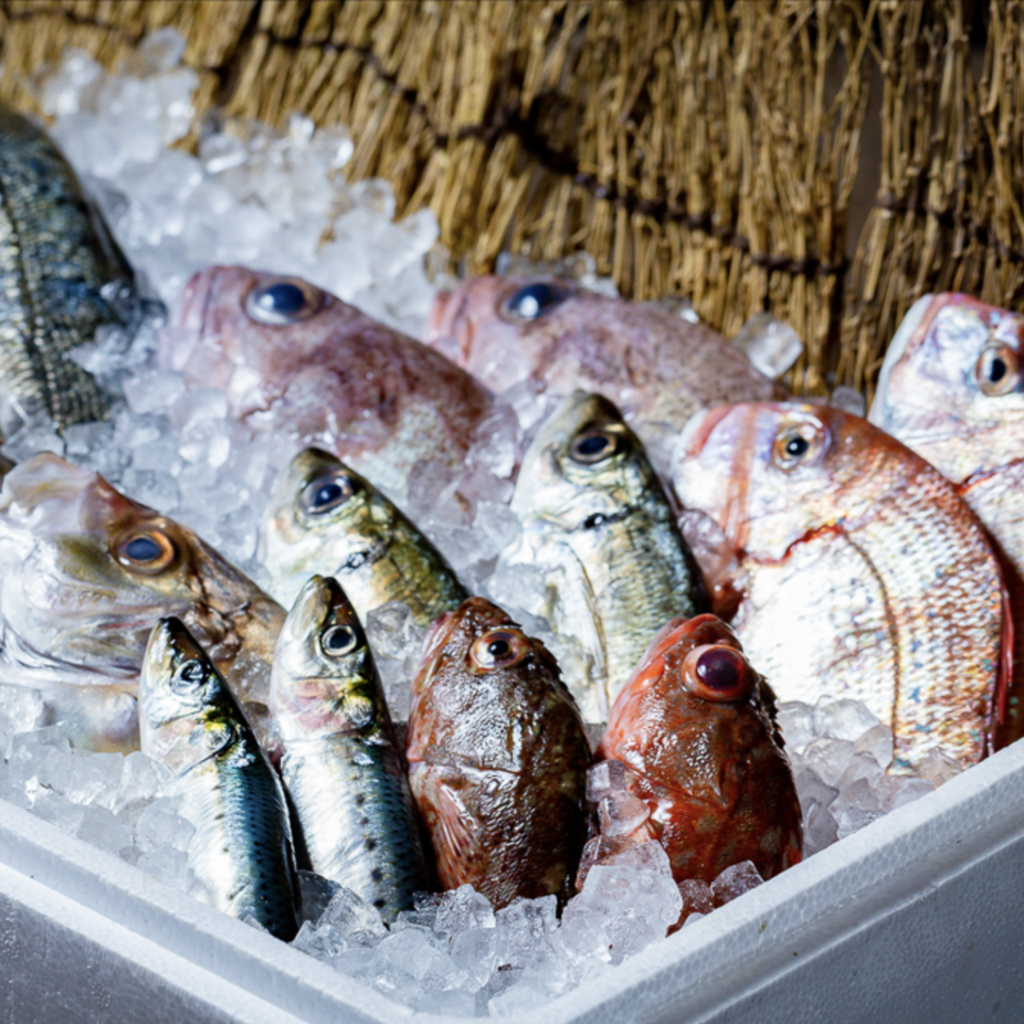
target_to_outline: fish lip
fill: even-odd
[[[455,361],[462,366],[469,360],[477,320],[473,314],[473,299],[470,285],[475,279],[469,279],[459,284],[454,291],[441,290],[436,295],[428,317],[426,340],[431,346],[437,347],[438,343],[449,342],[440,350],[450,357],[453,350],[459,354]]]
[[[213,265],[195,273],[186,284],[183,290],[176,326],[202,334],[206,325],[208,308],[215,291],[214,284],[222,269],[220,265]]]

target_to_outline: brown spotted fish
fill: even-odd
[[[603,296],[564,280],[490,277],[469,278],[452,293],[438,293],[427,333],[427,342],[499,394],[524,380],[554,396],[565,397],[577,389],[597,392],[614,402],[647,446],[656,464],[664,463],[675,435],[697,409],[721,403],[786,397],[783,388],[754,369],[746,356],[708,326],[690,322],[654,305]]]
[[[162,333],[160,362],[182,372],[190,388],[217,387],[226,393],[230,414],[254,429],[285,433],[297,447],[315,446],[330,451],[391,494],[403,495],[408,472],[419,462],[435,462],[451,468],[461,467],[478,425],[491,411],[491,396],[481,384],[431,349],[375,321],[330,294],[301,279],[276,276],[237,267],[213,266],[197,274],[188,283],[177,328]]]
[[[1009,741],[1024,732],[1024,579],[1024,315],[995,307],[963,294],[945,293],[921,298],[908,313],[888,349],[868,419],[904,443],[948,478],[991,533],[1003,568],[1015,615],[1014,684],[1008,700]]]
[[[993,750],[995,726],[1002,720],[1011,661],[1012,629],[1000,567],[980,523],[949,482],[921,458],[865,420],[836,409],[797,403],[751,403],[717,408],[693,418],[680,439],[674,479],[682,503],[713,518],[738,556],[735,588],[742,596],[733,626],[747,656],[768,679],[780,699],[814,702],[823,694],[860,700],[894,729],[895,753],[891,771],[906,772],[918,764],[930,748],[939,746],[967,767]]]
[[[676,881],[697,878],[709,884],[727,867],[751,859],[765,880],[802,859],[801,811],[789,763],[782,749],[774,718],[774,698],[745,656],[733,630],[711,614],[672,621],[657,634],[613,706],[597,757],[622,761],[630,770],[629,791],[649,805],[655,835],[667,851]]]
[[[572,884],[587,832],[586,774],[591,762],[590,748],[576,705],[560,679],[556,661],[539,641],[529,637],[499,608],[480,598],[470,598],[454,612],[440,616],[425,640],[423,662],[415,680],[407,741],[410,786],[431,840],[441,886],[450,890],[469,882],[499,909],[519,896],[533,898],[555,893],[562,900],[572,894]]]

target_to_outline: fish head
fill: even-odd
[[[143,752],[179,774],[220,750],[233,738],[232,711],[240,714],[223,679],[201,645],[178,618],[170,616],[159,620],[152,630],[143,659],[139,688],[139,716],[141,745]]]
[[[979,301],[964,294],[944,293],[923,297],[910,309],[888,348],[868,418],[872,423],[893,435],[938,468],[956,483],[1019,458],[1024,430],[1024,316]]]
[[[161,616],[176,615],[202,640],[217,663],[226,668],[240,661],[247,666],[246,678],[264,700],[273,648],[284,614],[280,607],[190,530],[121,494],[102,477],[50,454],[41,454],[8,472],[0,496],[0,528],[4,583],[2,597],[5,627],[22,648],[71,673],[135,676],[153,625]],[[257,678],[259,665],[265,666],[262,681]]]
[[[538,518],[554,522],[569,530],[582,526],[589,517],[613,514],[636,501],[643,487],[651,476],[641,444],[613,403],[601,395],[577,390],[567,398],[542,428],[524,455],[511,507],[524,520]]]
[[[464,758],[495,768],[520,767],[530,741],[528,720],[539,720],[555,709],[580,720],[573,699],[561,682],[557,662],[540,640],[528,636],[503,610],[483,598],[473,597],[436,619],[425,638],[420,669],[412,685],[413,697],[408,750],[409,760]],[[525,727],[521,733],[512,723]]]
[[[258,555],[272,577],[272,589],[289,605],[295,598],[298,579],[311,574],[315,568],[342,564],[361,551],[367,528],[373,528],[370,500],[374,491],[364,478],[332,454],[316,448],[307,448],[296,455],[280,478],[268,503],[261,527]]]
[[[736,552],[756,552],[760,558],[782,559],[792,544],[814,531],[834,525],[844,516],[858,513],[886,488],[897,485],[890,472],[878,477],[876,493],[865,483],[865,467],[886,459],[894,449],[907,450],[860,418],[829,407],[795,402],[779,403],[747,403],[718,407],[697,414],[689,421],[678,439],[673,474],[676,493],[684,506],[706,514],[721,527],[727,544]]]
[[[379,723],[386,712],[375,667],[362,625],[337,580],[314,575],[302,588],[285,622],[277,642],[271,683],[270,708],[284,739],[366,731]]]

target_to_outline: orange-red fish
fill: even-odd
[[[587,831],[586,774],[591,762],[590,748],[577,707],[561,680],[555,659],[538,640],[529,637],[499,608],[480,598],[470,598],[455,611],[439,617],[426,637],[422,665],[415,680],[407,741],[410,786],[431,839],[440,881],[446,890],[470,883],[500,908],[519,896],[532,898],[550,894],[568,898]]]
[[[271,429],[291,436],[297,448],[313,445],[330,450],[382,488],[401,495],[411,466],[425,460],[460,468],[479,422],[491,412],[491,396],[478,382],[431,349],[375,321],[330,294],[301,279],[276,276],[242,268],[213,266],[194,276],[186,287],[178,328],[162,333],[160,361],[183,372],[189,387],[220,387],[226,394],[230,413],[254,429]]]
[[[1024,732],[1024,572],[1024,315],[989,305],[966,295],[945,293],[921,298],[907,315],[888,350],[868,419],[900,440],[949,478],[992,535],[1004,570],[1015,616],[1014,684],[1008,702],[1008,741]]]
[[[630,792],[648,804],[657,837],[667,851],[675,880],[700,879],[709,884],[727,867],[751,859],[765,880],[799,861],[802,855],[801,811],[789,763],[774,722],[774,698],[748,660],[731,628],[711,614],[690,619],[674,619],[657,634],[613,706],[597,757],[619,759],[631,769]]]
[[[681,436],[674,477],[681,502],[714,518],[738,557],[736,587],[743,595],[733,624],[747,654],[769,680],[780,699],[814,701],[822,694],[860,699],[895,732],[895,756],[890,771],[908,771],[936,744],[967,767],[993,750],[995,726],[1002,719],[1012,656],[1012,629],[1001,571],[981,524],[945,478],[905,446],[862,419],[836,409],[795,403],[752,403],[714,409],[693,419]]]
[[[675,434],[698,408],[720,403],[784,397],[784,389],[754,369],[746,356],[708,326],[691,322],[651,305],[603,296],[563,280],[490,277],[470,278],[452,293],[439,293],[430,320],[426,341],[498,393],[526,379],[540,389],[563,398],[578,389],[600,393],[615,403],[646,445],[656,464],[661,464]]]

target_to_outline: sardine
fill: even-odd
[[[629,790],[648,804],[658,839],[666,849],[676,881],[695,878],[710,884],[727,867],[751,859],[765,880],[802,859],[801,809],[791,770],[774,720],[775,700],[745,656],[733,630],[712,615],[702,615],[690,620],[674,619],[658,633],[616,701],[597,752],[598,759],[620,759],[632,772]]]
[[[705,324],[690,322],[652,304],[602,296],[566,280],[490,277],[469,278],[452,293],[439,292],[429,324],[426,341],[499,394],[524,380],[540,391],[565,398],[577,389],[601,393],[615,403],[644,443],[658,470],[666,470],[675,436],[697,409],[719,403],[785,398],[786,390],[754,369],[746,356]]]
[[[418,627],[424,631],[442,613],[456,609],[469,595],[443,557],[395,505],[363,477],[328,452],[308,448],[295,457],[277,485],[265,512],[257,555],[268,570],[271,594],[289,608],[302,585],[315,573],[337,577],[362,622],[372,610],[394,600],[408,606]]]
[[[269,430],[288,436],[299,447],[314,445],[330,450],[391,495],[402,495],[411,468],[421,462],[435,462],[449,468],[461,468],[478,426],[492,411],[492,397],[481,384],[428,347],[389,328],[306,281],[256,272],[240,267],[211,267],[194,276],[186,286],[178,328],[163,332],[160,348],[161,363],[183,372],[188,387],[220,387],[226,394],[230,414],[255,430]]]
[[[98,329],[107,325],[133,332],[142,315],[131,270],[96,210],[89,204],[71,167],[48,137],[26,119],[0,107],[0,431],[8,435],[25,421],[46,415],[58,428],[106,417],[110,401],[93,377],[67,355],[72,348],[93,341]]]
[[[269,704],[283,744],[281,772],[301,827],[312,870],[352,890],[381,911],[384,921],[392,921],[401,910],[411,908],[413,893],[430,889],[430,879],[403,760],[364,630],[338,582],[315,575],[302,589],[284,625],[276,646]]]
[[[549,894],[568,899],[587,831],[586,773],[591,763],[590,747],[575,702],[560,680],[557,662],[539,641],[529,637],[498,607],[480,598],[471,598],[456,611],[441,617],[426,638],[422,663],[414,685],[407,743],[410,785],[431,840],[441,885],[448,890],[469,882],[499,909],[518,896],[533,898]]]
[[[823,694],[859,699],[894,729],[896,757],[889,771],[904,772],[916,766],[931,747],[940,746],[967,767],[992,751],[995,727],[1002,717],[1012,655],[1012,628],[1000,568],[982,527],[950,483],[920,457],[861,418],[833,409],[806,404],[750,404],[714,409],[695,418],[682,435],[674,482],[681,502],[714,518],[738,557],[736,588],[743,596],[733,625],[748,657],[768,679],[780,699],[814,702]]]
[[[507,560],[525,560],[548,570],[548,583],[543,606],[525,609],[548,618],[556,632],[578,639],[583,649],[584,677],[566,679],[588,722],[606,722],[609,708],[658,629],[675,616],[691,617],[711,610],[702,574],[680,533],[673,508],[641,444],[613,404],[601,396],[577,391],[567,398],[537,436],[524,456],[511,505],[524,526],[524,545]]]
[[[1000,746],[1024,735],[1024,315],[983,303],[966,295],[945,293],[921,298],[909,311],[889,347],[868,419],[897,438],[945,475],[991,533],[1003,568],[1014,613],[1014,674]]]
[[[66,719],[76,745],[105,749],[135,749],[138,743],[135,697],[143,654],[152,628],[161,616],[176,614],[203,643],[255,720],[265,719],[273,648],[285,611],[190,530],[119,493],[100,476],[45,452],[12,469],[4,478],[0,501],[0,679],[41,688],[51,705],[51,716]],[[82,701],[93,704],[93,714],[81,717]]]
[[[179,620],[168,616],[155,625],[144,656],[139,691],[141,744],[144,754],[164,764],[176,776],[171,793],[180,797],[180,813],[197,828],[190,847],[190,864],[198,882],[193,894],[233,917],[253,919],[283,941],[291,941],[298,929],[298,891],[293,844],[287,806],[281,784],[232,693],[204,650]]]

